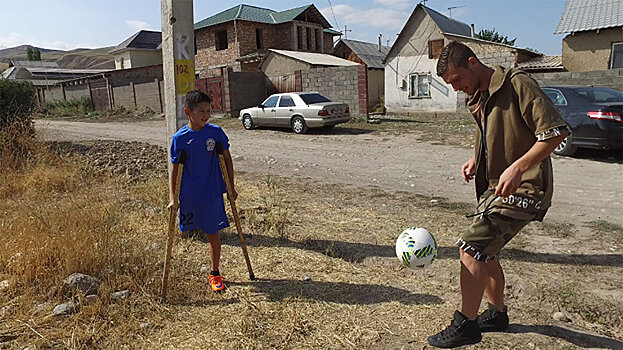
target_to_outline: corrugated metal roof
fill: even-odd
[[[432,9],[422,5],[423,10],[428,14],[441,30],[442,32],[455,34],[467,36],[471,36],[471,27],[465,23],[455,20],[444,15]]]
[[[332,55],[326,54],[306,52],[292,51],[285,50],[269,49],[268,51],[295,59],[310,64],[314,65],[331,66],[355,66],[359,65],[358,63],[346,60]]]
[[[114,53],[126,49],[156,50],[160,49],[161,39],[162,41],[162,36],[161,32],[141,30],[108,52],[109,53]]]
[[[325,28],[329,28],[330,24],[326,20],[313,4],[290,9],[282,11],[275,11],[270,9],[241,4],[216,14],[200,21],[194,24],[194,30],[199,29],[235,20],[243,20],[262,23],[273,24],[278,24],[292,21],[308,9],[312,9],[313,13]]]
[[[562,56],[559,55],[555,56],[547,56],[543,56],[537,57],[530,60],[518,64],[518,68],[526,69],[527,68],[538,68],[559,69],[563,69],[562,60]]]
[[[344,39],[339,40],[346,45],[365,63],[367,67],[372,68],[384,68],[383,61],[390,49],[390,47],[386,46],[381,46],[381,51],[379,51],[378,44],[354,40]]]
[[[623,0],[567,0],[566,5],[555,33],[556,34],[577,32],[623,26]]]
[[[59,66],[57,62],[53,61],[39,61],[17,60],[11,60],[11,64],[14,66],[18,67],[31,68],[41,68],[45,67],[50,68],[58,68]]]

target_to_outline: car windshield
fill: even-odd
[[[304,102],[308,105],[317,103],[330,102],[332,102],[327,98],[318,93],[310,93],[308,94],[301,94],[299,95]]]
[[[586,98],[594,103],[622,102],[623,102],[623,92],[618,91],[613,89],[603,88],[579,87],[572,90],[581,96]]]

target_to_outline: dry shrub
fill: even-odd
[[[240,210],[246,220],[248,226],[253,233],[261,233],[276,236],[283,239],[288,239],[287,232],[288,225],[290,222],[288,217],[289,213],[288,207],[285,201],[283,189],[278,185],[273,177],[267,176],[264,181],[254,186],[244,185],[242,186],[249,188],[248,193],[243,198],[244,202],[241,203]]]

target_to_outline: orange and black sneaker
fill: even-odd
[[[217,276],[210,274],[208,280],[211,288],[213,292],[218,293],[225,291],[226,287],[222,276],[218,275]]]

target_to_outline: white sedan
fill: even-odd
[[[250,130],[258,126],[290,127],[295,133],[300,134],[304,133],[310,128],[324,127],[328,129],[333,127],[337,124],[347,122],[351,119],[348,105],[344,103],[333,102],[316,92],[295,92],[291,93],[284,93],[274,94],[269,97],[257,107],[248,108],[241,110],[239,119],[245,129]]]

